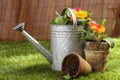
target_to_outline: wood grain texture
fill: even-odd
[[[0,40],[27,40],[18,32],[13,31],[13,28],[18,24],[22,22],[25,22],[25,30],[34,37],[38,40],[49,40],[50,38],[50,24],[49,24],[52,19],[55,18],[55,11],[57,11],[60,13],[66,7],[68,7],[72,8],[79,7],[84,10],[92,11],[94,15],[93,14],[93,19],[97,21],[99,23],[102,18],[106,18],[107,20],[105,25],[106,29],[106,33],[109,35],[112,35],[113,32],[115,37],[116,36],[120,35],[118,31],[115,31],[119,29],[120,29],[120,24],[117,24],[117,21],[118,23],[120,19],[116,19],[116,18],[120,17],[113,9],[109,8],[110,6],[113,7],[120,7],[117,5],[120,5],[119,0],[0,0]],[[116,20],[116,24],[114,25],[113,25],[115,20]],[[117,14],[117,17],[116,16]]]

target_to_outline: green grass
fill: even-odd
[[[61,80],[60,72],[55,71],[51,70],[51,67],[49,62],[33,47],[31,43],[23,41],[13,42],[15,41],[10,42],[6,41],[0,41],[0,80]],[[115,48],[110,50],[109,60],[107,64],[107,70],[104,72],[94,72],[89,74],[85,76],[80,76],[74,80],[120,80],[120,48],[119,50],[120,44],[120,38],[115,38],[115,44],[116,42]],[[41,44],[45,46],[49,51],[50,49],[50,45],[49,41],[40,41]]]

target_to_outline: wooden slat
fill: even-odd
[[[93,18],[95,20],[99,23],[102,18],[106,18],[107,20],[105,25],[107,30],[106,31],[107,34],[111,34],[111,32],[116,32],[112,30],[112,29],[116,28],[115,25],[113,26],[113,23],[115,19],[115,14],[114,10],[112,10],[108,8],[109,6],[116,7],[119,5],[120,5],[119,0],[0,0],[0,40],[25,40],[25,39],[19,32],[15,32],[11,29],[13,29],[13,27],[22,22],[24,22],[26,23],[25,28],[25,30],[38,40],[43,40],[50,39],[50,24],[49,24],[52,19],[55,18],[55,11],[58,11],[60,14],[64,8],[67,7],[76,8],[74,7],[79,7],[84,10],[92,11],[94,13]],[[111,27],[112,25],[112,28],[109,27]]]

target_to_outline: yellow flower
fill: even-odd
[[[75,14],[77,19],[85,19],[87,16],[88,15],[87,11],[81,10],[73,10],[74,14]],[[73,21],[72,16],[70,17],[70,21]],[[89,17],[89,19],[90,19],[90,18]]]
[[[91,18],[87,18],[88,22],[89,21],[93,20]]]
[[[82,19],[86,18],[88,13],[86,12],[88,11],[85,11],[81,10],[77,12],[76,17]]]

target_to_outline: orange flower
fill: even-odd
[[[92,21],[93,22],[90,22],[89,26],[90,24],[89,28],[93,29],[95,32],[100,33],[105,32],[105,27],[96,23]]]

